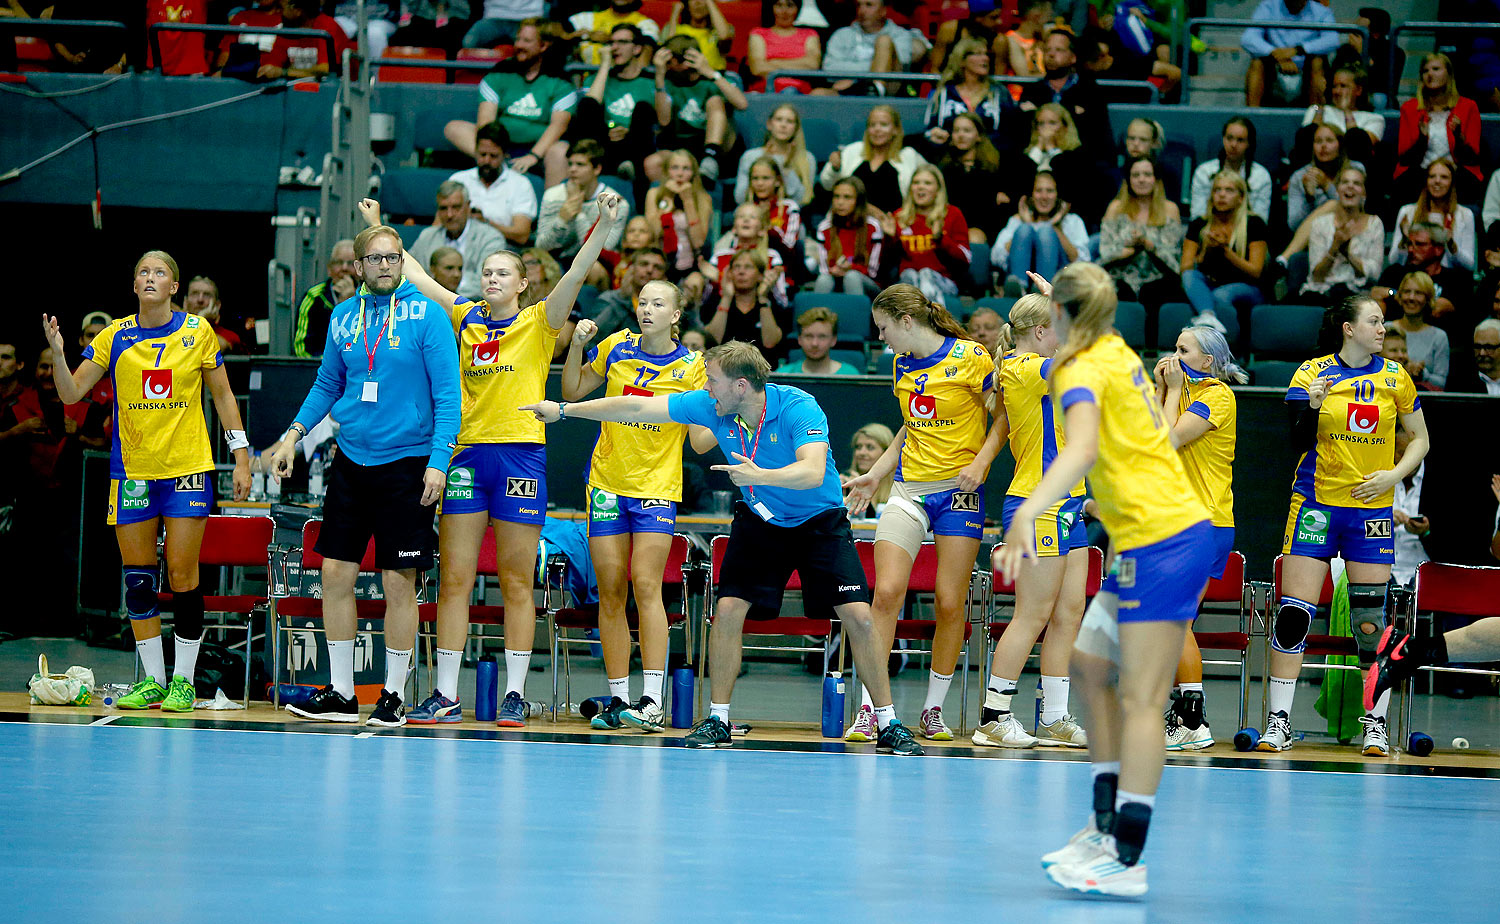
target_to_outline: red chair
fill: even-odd
[[[908,594],[936,594],[937,556],[934,543],[924,542],[912,566],[907,589]],[[893,649],[893,653],[903,651],[930,654],[937,620],[897,619],[894,639],[910,641],[926,640],[930,643],[928,648]],[[960,722],[960,733],[965,733],[969,684],[970,648],[973,626],[967,617],[970,609],[966,600],[962,657],[962,672]],[[870,587],[874,589],[876,582],[873,540],[857,540],[856,547]],[[968,597],[972,600],[977,574],[972,573]],[[853,681],[857,685],[859,676],[854,672]],[[850,705],[855,705],[851,696]]]
[[[745,60],[748,54],[748,41],[751,31],[761,26],[762,4],[751,0],[730,0],[719,4],[719,8],[731,28],[732,34],[731,44],[726,59],[730,70],[737,70],[740,63]]]
[[[746,650],[791,652],[822,651],[824,658],[825,671],[834,660],[832,644],[834,620],[808,617],[777,617],[767,619],[745,619],[743,629],[743,636],[807,636],[824,640],[822,647],[775,645],[744,645]],[[698,634],[701,641],[698,650],[698,676],[704,678],[709,637],[722,567],[729,537],[720,535],[713,538],[710,551],[710,584],[705,596],[702,631]],[[802,589],[799,573],[795,572],[789,578],[786,589],[798,591]],[[837,655],[837,669],[841,674],[844,666],[844,650],[841,642]],[[699,707],[706,684],[698,683]],[[695,716],[701,712],[701,708],[695,711]]]
[[[439,67],[403,67],[391,65],[382,65],[377,70],[376,81],[380,83],[429,83],[442,84],[448,81],[447,70]],[[447,61],[447,55],[444,49],[414,46],[388,46],[381,57],[388,59],[401,59],[431,61]]]
[[[1414,622],[1419,614],[1442,613],[1483,618],[1500,617],[1500,566],[1468,566],[1428,561],[1420,564],[1416,572],[1415,591],[1410,616]],[[1440,665],[1422,668],[1427,671],[1500,676],[1500,671],[1490,669],[1456,668]],[[1405,696],[1403,711],[1406,728],[1410,728],[1411,696]]]
[[[1238,666],[1240,683],[1240,709],[1237,729],[1246,727],[1249,705],[1249,678],[1248,655],[1252,635],[1254,611],[1254,591],[1245,579],[1246,560],[1241,552],[1231,551],[1223,576],[1209,580],[1203,602],[1204,608],[1231,609],[1238,618],[1238,631],[1209,632],[1194,630],[1194,636],[1200,649],[1238,652],[1237,660],[1204,659],[1202,664]]]
[[[18,72],[41,72],[50,71],[55,60],[50,43],[34,36],[14,36]]]
[[[229,587],[228,568],[262,569],[269,589],[275,552],[275,521],[268,516],[209,516],[199,554],[199,565],[223,568],[220,587]],[[227,616],[244,616],[245,644],[245,687],[244,704],[248,706],[250,690],[250,666],[254,636],[255,616],[269,607],[269,593],[205,595],[203,599],[205,614],[222,617],[205,627],[219,630],[222,635],[232,628]],[[164,592],[158,595],[162,608],[170,609],[173,594]]]
[[[459,50],[456,56],[456,61],[476,62],[485,62],[492,65],[507,59],[514,53],[514,45],[501,45],[494,48],[464,48]],[[453,80],[455,84],[473,85],[480,83],[487,72],[476,69],[458,69],[454,71]]]
[[[663,29],[668,23],[675,4],[675,0],[643,0],[640,11]],[[727,4],[721,4],[721,13]]]
[[[553,692],[553,714],[555,719],[559,704],[571,702],[571,676],[568,647],[598,645],[598,640],[568,636],[568,631],[597,631],[599,627],[598,603],[558,608],[552,614],[550,628]],[[693,641],[688,598],[689,575],[697,569],[690,559],[690,542],[684,535],[674,535],[663,572],[663,587],[678,587],[682,592],[681,610],[667,612],[669,633],[674,626],[682,632],[687,662],[693,663]],[[627,612],[627,619],[632,632],[639,633],[638,613],[632,609]],[[557,666],[561,655],[564,678],[560,699]]]

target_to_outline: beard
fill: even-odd
[[[497,179],[501,172],[499,165],[481,165],[476,168],[479,179],[487,185],[492,183]]]
[[[388,282],[379,278],[366,278],[364,283],[369,292],[378,296],[384,296],[391,295],[400,285],[400,276],[391,277]]]

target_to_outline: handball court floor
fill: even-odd
[[[487,723],[391,730],[297,722],[256,703],[250,711],[174,717],[88,708],[28,707],[24,693],[0,693],[0,823],[10,834],[0,846],[0,904],[9,920],[89,918],[104,921],[524,920],[535,921],[809,920],[1085,922],[1492,921],[1500,901],[1500,761],[1494,751],[1439,751],[1424,759],[1360,760],[1350,749],[1302,744],[1283,757],[1236,754],[1225,740],[1208,752],[1169,758],[1148,850],[1152,893],[1142,901],[1099,900],[1057,890],[1042,874],[1037,859],[1081,826],[1091,780],[1082,752],[982,752],[961,739],[918,760],[875,756],[871,746],[822,741],[814,727],[764,722],[729,750],[694,752],[680,747],[680,730],[657,736],[590,732],[580,719],[502,732]]]

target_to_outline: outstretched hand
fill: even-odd
[[[558,402],[544,400],[536,403],[520,407],[519,410],[532,412],[539,421],[548,424],[556,422],[561,418],[561,409]]]
[[[764,483],[765,470],[746,457],[737,452],[730,455],[739,462],[735,464],[720,464],[711,466],[711,470],[725,472],[736,486],[750,486]]]

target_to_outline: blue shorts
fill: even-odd
[[[526,443],[465,445],[451,460],[440,510],[440,514],[464,514],[486,512],[491,518],[504,522],[533,525],[543,525],[547,507],[546,472],[546,449],[544,444]]]
[[[643,533],[656,533],[673,534],[675,530],[676,502],[667,499],[623,497],[590,485],[588,492],[588,534],[589,538]]]
[[[899,497],[920,508],[925,517],[927,527],[934,535],[958,536],[978,539],[982,537],[985,506],[985,490],[982,484],[974,492],[964,492],[955,488],[931,490],[927,493],[916,493],[923,486],[951,484],[951,482],[912,482],[898,481],[893,484],[892,498]]]
[[[213,502],[213,472],[204,472],[175,478],[155,479],[119,479],[111,481],[107,520],[108,525],[126,525],[147,521],[158,517],[169,518],[191,518],[210,516]]]
[[[1215,579],[1222,578],[1226,570],[1229,557],[1234,548],[1235,530],[1233,526],[1225,527],[1213,526],[1213,535],[1215,559],[1209,575]]]
[[[1363,508],[1326,505],[1294,493],[1285,530],[1282,553],[1326,560],[1338,555],[1348,561],[1373,564],[1394,564],[1393,520],[1391,507]]]
[[[1100,590],[1118,595],[1118,622],[1178,621],[1191,623],[1198,614],[1199,598],[1208,580],[1216,555],[1213,527],[1205,520],[1154,544],[1118,553]]]
[[[1087,548],[1089,542],[1082,512],[1084,497],[1070,497],[1056,503],[1036,519],[1033,539],[1038,558],[1063,556],[1076,549]],[[1025,497],[1006,495],[1002,515],[1002,531],[1008,531],[1016,510],[1026,501]]]

